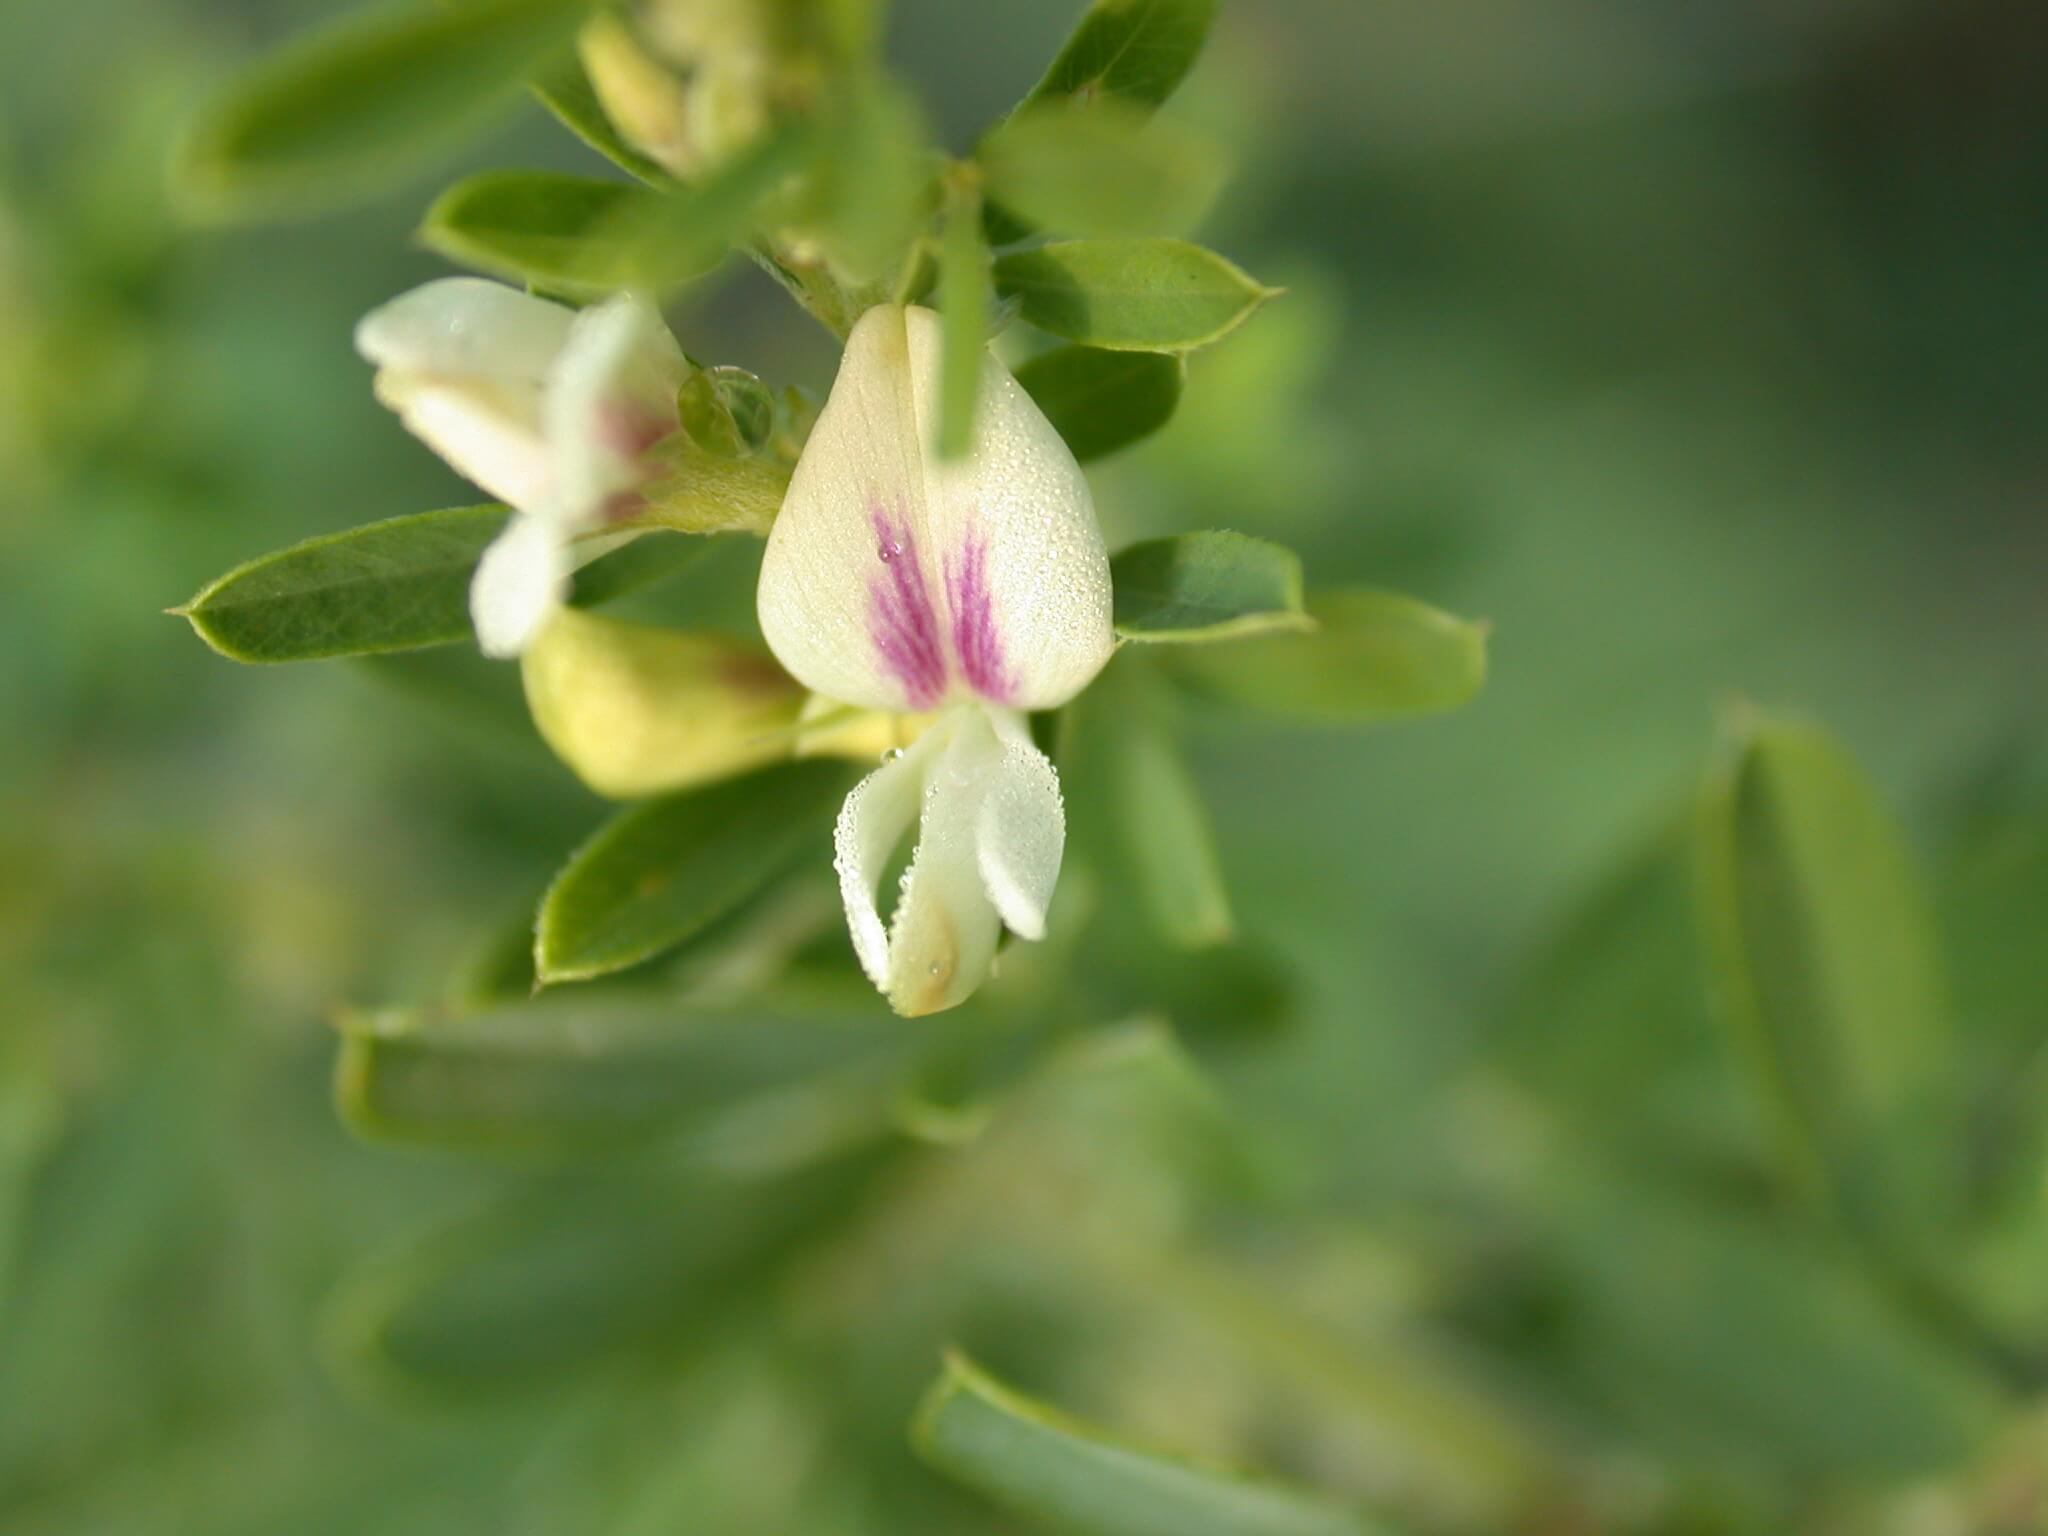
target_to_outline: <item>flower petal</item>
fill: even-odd
[[[886,992],[889,985],[889,938],[877,907],[877,893],[884,869],[920,811],[926,762],[944,747],[947,731],[942,727],[927,732],[906,750],[893,752],[847,795],[835,828],[835,865],[855,950],[864,971],[878,988]]]
[[[556,510],[576,526],[587,526],[602,517],[608,499],[637,485],[644,476],[643,454],[679,426],[677,394],[689,371],[684,355],[655,308],[637,295],[621,294],[578,314],[549,377],[544,406],[545,435],[553,468]]]
[[[931,446],[939,417],[941,325],[933,311],[913,307],[906,314],[926,472],[924,535],[943,574],[949,637],[964,683],[989,702],[1021,709],[1053,708],[1072,698],[1099,673],[1114,647],[1108,558],[1085,477],[1055,428],[992,353],[986,351],[969,451],[957,461],[938,462]]]
[[[764,557],[759,593],[762,630],[784,666],[815,690],[841,700],[901,712],[929,710],[950,699],[974,694],[996,705],[1038,709],[1064,703],[1098,672],[1113,648],[1108,563],[1085,479],[1055,429],[991,354],[984,353],[981,407],[965,458],[941,465],[932,447],[939,392],[940,321],[928,309],[869,309],[850,335],[839,374],[793,478]]]
[[[378,368],[404,373],[540,384],[568,339],[577,315],[573,310],[500,283],[472,277],[452,277],[426,283],[371,311],[358,323],[354,341],[360,354]]]
[[[546,518],[515,514],[506,528],[484,552],[471,582],[471,616],[482,653],[495,659],[518,656],[566,594],[570,567],[570,555],[555,526]]]
[[[983,883],[977,853],[977,827],[983,796],[1002,750],[981,710],[961,710],[955,715],[948,741],[926,775],[918,841],[890,927],[886,994],[896,1012],[912,1017],[948,1009],[966,1000],[989,974],[1002,924]]]
[[[901,310],[881,305],[863,315],[849,336],[838,374],[799,460],[764,553],[757,607],[764,636],[786,669],[817,692],[848,703],[900,713],[925,711],[939,703],[949,680],[933,576],[900,537],[878,536],[877,526],[914,529],[922,524],[924,476],[911,388],[908,335]]]
[[[517,382],[500,385],[386,371],[376,375],[377,399],[399,415],[404,425],[459,473],[499,501],[528,511],[546,501],[552,478],[546,450],[540,436],[540,387]]]
[[[1035,941],[1044,937],[1045,919],[1061,867],[1065,832],[1064,812],[1056,770],[1050,760],[1032,743],[1021,715],[994,715],[1002,755],[990,771],[977,816],[976,841],[979,869],[989,897],[1005,925],[1022,939]]]

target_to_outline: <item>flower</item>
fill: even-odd
[[[638,507],[637,488],[647,479],[647,450],[678,427],[677,394],[690,366],[651,304],[625,293],[581,312],[481,278],[448,278],[424,284],[371,312],[357,325],[356,348],[376,368],[376,397],[457,470],[517,513],[482,557],[470,588],[472,616],[482,650],[495,658],[519,655],[560,602],[573,566],[571,542]]]
[[[1055,768],[1032,742],[1024,712],[1061,706],[1094,679],[1113,651],[1109,565],[1085,478],[1055,429],[993,356],[984,351],[977,420],[965,456],[941,462],[933,449],[939,391],[940,321],[927,309],[880,306],[863,315],[850,335],[837,379],[798,464],[765,553],[757,596],[761,628],[778,661],[805,686],[841,702],[902,714],[936,712],[931,726],[852,790],[837,821],[835,861],[856,952],[868,976],[902,1014],[930,1013],[963,1002],[989,973],[1001,927],[1039,939],[1064,850],[1064,815]],[[876,903],[884,867],[915,820],[918,843],[886,926]]]

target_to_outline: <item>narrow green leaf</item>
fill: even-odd
[[[298,40],[238,79],[196,119],[181,147],[177,169],[180,197],[195,214],[208,217],[255,217],[308,211],[374,194],[458,146],[513,100],[522,78],[551,52],[567,43],[586,11],[576,0],[470,0],[461,6],[399,5],[352,17]]]
[[[1217,0],[1096,0],[1018,110],[1068,101],[1085,104],[1109,100],[1135,107],[1156,107],[1171,95],[1199,57],[1214,19]],[[1031,228],[1008,209],[990,202],[987,225],[990,241],[1000,246],[1026,237]]]
[[[637,252],[619,243],[616,232],[657,217],[662,195],[629,182],[588,178],[552,172],[511,170],[487,172],[465,179],[445,191],[430,208],[418,234],[425,245],[450,260],[505,279],[526,283],[573,298],[593,298],[618,289],[636,276]]]
[[[1115,628],[1125,640],[1152,642],[1220,641],[1277,630],[1301,630],[1311,627],[1304,608],[1300,558],[1279,544],[1224,530],[1211,530],[1141,542],[1119,552],[1112,560]]]
[[[660,166],[624,141],[607,117],[582,63],[573,54],[565,56],[529,84],[534,95],[566,128],[587,146],[646,185],[664,191],[674,191],[679,183]]]
[[[669,537],[658,532],[651,536],[638,537],[586,564],[575,573],[571,603],[578,608],[594,608],[666,580],[697,562],[711,548],[709,539]]]
[[[1215,16],[1216,0],[1096,0],[1026,100],[1026,105],[1067,98],[1089,99],[1106,96],[1156,106],[1172,94],[1198,59]]]
[[[990,294],[989,253],[982,233],[979,196],[964,193],[950,206],[942,237],[938,282],[939,306],[943,324],[940,414],[937,447],[940,458],[957,458],[965,453],[970,442],[981,377],[986,364]]]
[[[1231,645],[1177,648],[1165,659],[1174,678],[1207,697],[1261,711],[1316,720],[1359,721],[1402,718],[1441,712],[1466,704],[1484,683],[1487,627],[1457,618],[1402,595],[1363,589],[1336,589],[1309,593],[1306,607],[1316,627],[1305,632],[1262,635]]]
[[[1186,367],[1179,357],[1167,354],[1111,351],[1067,344],[1032,359],[1020,367],[1014,376],[1059,432],[1079,461],[1087,462],[1129,446],[1159,429],[1171,418],[1182,393]]]
[[[1848,1255],[1819,1240],[1811,1227],[1718,1213],[1682,1195],[1652,1187],[1628,1187],[1583,1166],[1571,1171],[1548,1230],[1543,1260],[1568,1308],[1552,1330],[1567,1371],[1590,1385],[1616,1424],[1670,1456],[1729,1462],[1792,1479],[1876,1479],[1897,1483],[1952,1468],[1979,1451],[2001,1418],[2001,1393],[1978,1365],[1905,1314]]]
[[[1897,1188],[1867,1191],[1897,1218],[1911,1194],[1924,1201],[1938,1150],[1904,1134],[1907,1123],[1951,1075],[1947,1021],[1931,920],[1900,833],[1853,759],[1822,730],[1805,722],[1744,715],[1724,761],[1705,786],[1699,825],[1703,902],[1724,1012],[1760,1097],[1779,1125],[1788,1176],[1805,1188],[1826,1187],[1855,1200],[1854,1185],[1872,1157],[1883,1159]],[[1909,1170],[1888,1154],[1910,1139],[1921,1164]]]
[[[680,942],[741,902],[805,853],[827,857],[831,815],[849,783],[848,769],[833,761],[802,761],[774,767],[742,779],[649,802],[614,817],[573,857],[546,894],[537,930],[536,970],[543,983],[586,979],[635,965]]]
[[[987,174],[989,195],[1009,211],[1047,229],[1085,237],[1119,237],[1182,233],[1206,215],[1222,185],[1224,168],[1220,152],[1204,138],[1163,122],[1148,122],[1146,112],[1110,100],[1084,106],[1063,104],[1029,107],[1000,126],[976,152]]]
[[[997,292],[1020,299],[1023,318],[1045,331],[1092,346],[1122,350],[1181,352],[1210,344],[1237,326],[1273,294],[1216,253],[1173,238],[1064,241],[998,257],[992,269]]]
[[[894,271],[929,216],[930,161],[923,120],[912,97],[889,81],[852,81],[828,107],[818,163],[805,194],[801,226],[819,243],[836,268],[853,284],[871,283]]]
[[[642,1175],[574,1178],[510,1197],[479,1215],[433,1225],[356,1267],[329,1298],[322,1321],[325,1348],[339,1369],[366,1385],[403,1400],[467,1404],[546,1386],[621,1358],[686,1350],[735,1314],[804,1238],[825,1230],[859,1184],[865,1165],[856,1160],[761,1186],[711,1187]]]
[[[632,203],[600,236],[617,250],[618,270],[631,279],[622,285],[660,289],[700,277],[717,266],[732,248],[749,238],[768,217],[770,206],[784,191],[791,176],[807,168],[817,151],[820,138],[811,120],[793,117],[781,121],[761,137],[673,195]]]
[[[507,514],[502,506],[486,505],[403,516],[312,539],[250,561],[212,582],[178,612],[216,652],[243,663],[275,663],[402,651],[454,643],[472,638],[468,588],[478,558],[504,525]],[[704,541],[640,537],[579,570],[571,603],[587,609],[672,575],[703,554]]]
[[[913,1446],[935,1468],[1009,1508],[1093,1536],[1361,1536],[1378,1528],[1339,1507],[1275,1483],[1138,1448],[1111,1438],[1101,1430],[1018,1393],[955,1353],[918,1410],[912,1433]]]
[[[339,1116],[356,1135],[381,1143],[547,1158],[609,1153],[667,1135],[761,1094],[875,1057],[887,1038],[817,1020],[693,1008],[668,998],[577,991],[500,1004],[469,1013],[399,1010],[344,1015],[334,1088]]]
[[[182,611],[205,642],[222,655],[242,662],[269,663],[393,651],[454,642],[471,636],[467,589],[478,557],[505,524],[505,509],[487,505],[400,517],[308,541],[249,562],[208,585]]]
[[[1235,926],[1206,808],[1159,701],[1142,695],[1129,701],[1111,759],[1116,789],[1115,817],[1147,917],[1163,942],[1179,950],[1203,949],[1227,942],[1233,935]]]

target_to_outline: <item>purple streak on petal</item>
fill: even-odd
[[[907,521],[892,517],[877,504],[870,509],[882,571],[869,581],[869,635],[886,669],[902,683],[907,701],[914,709],[926,709],[936,704],[946,691],[949,673],[939,625]]]
[[[952,638],[962,671],[971,688],[994,703],[1006,703],[1014,685],[1008,673],[987,576],[987,539],[975,530],[969,533],[948,573],[948,594],[952,617]]]

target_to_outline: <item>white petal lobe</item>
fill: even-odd
[[[516,513],[502,534],[484,551],[471,584],[471,612],[481,651],[488,656],[501,659],[518,656],[566,594],[570,565],[568,551],[555,528],[546,520]]]
[[[878,910],[877,891],[885,868],[901,840],[918,816],[923,793],[924,763],[943,742],[944,730],[927,731],[909,750],[894,755],[852,789],[844,803],[835,828],[835,867],[856,953],[868,978],[886,993],[889,983],[889,939]]]
[[[957,712],[947,742],[927,772],[917,846],[890,926],[887,995],[893,1009],[906,1016],[917,1016],[953,1007],[971,995],[988,975],[1002,926],[981,880],[976,851],[976,825],[982,798],[1000,751],[984,715],[976,709]]]
[[[452,277],[424,284],[373,310],[356,326],[355,341],[359,353],[378,368],[413,373],[539,382],[568,339],[577,314],[566,307],[482,278]]]
[[[688,363],[656,310],[637,295],[621,294],[578,315],[549,375],[544,408],[544,429],[560,506],[584,524],[600,515],[607,498],[640,482],[644,451],[678,426],[677,392],[687,375]]]
[[[1062,863],[1065,831],[1064,812],[1056,771],[1049,759],[1032,744],[1020,721],[1004,731],[1000,758],[989,775],[977,817],[976,842],[980,873],[989,897],[1005,925],[1022,939],[1037,941],[1044,936],[1046,915]]]
[[[539,507],[547,500],[553,479],[547,454],[539,434],[540,392],[537,386],[519,384],[497,387],[388,372],[377,375],[376,392],[380,401],[398,413],[404,425],[459,473],[498,500],[527,511]]]

